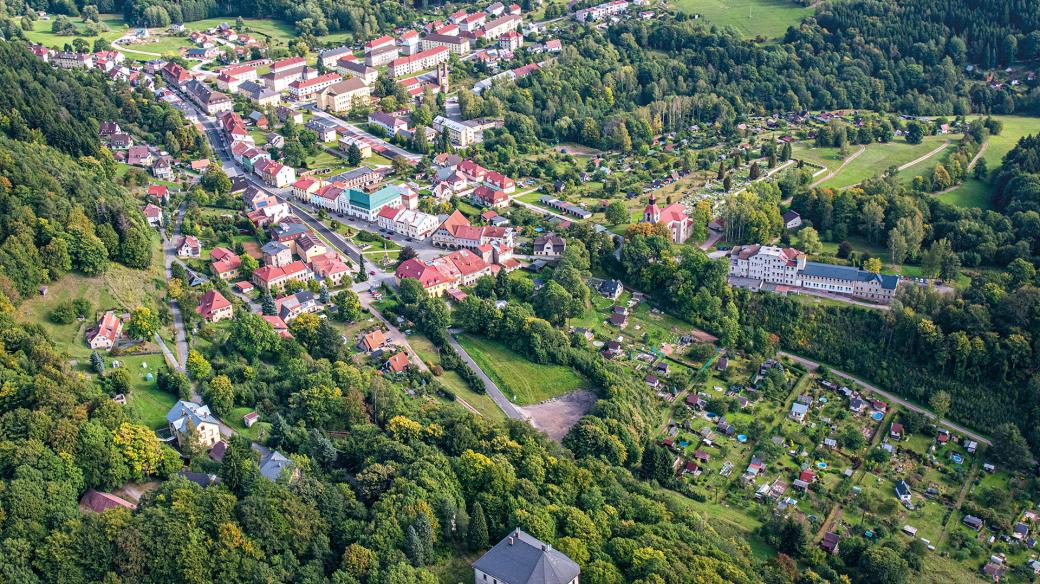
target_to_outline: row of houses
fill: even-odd
[[[416,279],[431,296],[441,296],[461,287],[471,285],[483,276],[494,276],[503,270],[507,272],[520,268],[521,264],[512,255],[512,248],[502,245],[485,244],[474,249],[461,249],[427,262],[418,258],[413,258],[401,263],[395,272],[398,284],[405,279]]]

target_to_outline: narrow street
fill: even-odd
[[[992,442],[987,438],[949,420],[939,418],[929,410],[905,400],[889,392],[885,391],[850,374],[827,366],[828,370],[865,390],[876,394],[891,402],[899,405],[909,410],[924,414],[938,424],[946,427],[978,442],[991,446]],[[780,355],[787,357],[801,364],[811,371],[815,371],[822,365],[818,362],[783,351],[779,351]]]

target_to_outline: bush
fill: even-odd
[[[91,304],[86,300],[81,298],[76,300],[64,301],[58,304],[51,313],[50,317],[53,323],[67,325],[75,321],[77,317],[85,317],[91,312]]]

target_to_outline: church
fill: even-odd
[[[687,215],[685,206],[678,203],[671,204],[663,208],[658,207],[656,203],[656,196],[651,194],[649,204],[645,207],[643,221],[651,223],[661,223],[668,227],[673,243],[683,244],[691,236],[693,229],[693,220]]]

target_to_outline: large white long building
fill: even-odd
[[[795,289],[799,288],[856,297],[884,304],[891,302],[900,283],[899,276],[877,274],[849,266],[842,266],[806,261],[805,254],[796,249],[756,245],[735,246],[730,253],[729,275],[734,278],[740,278],[761,284],[767,284]]]

